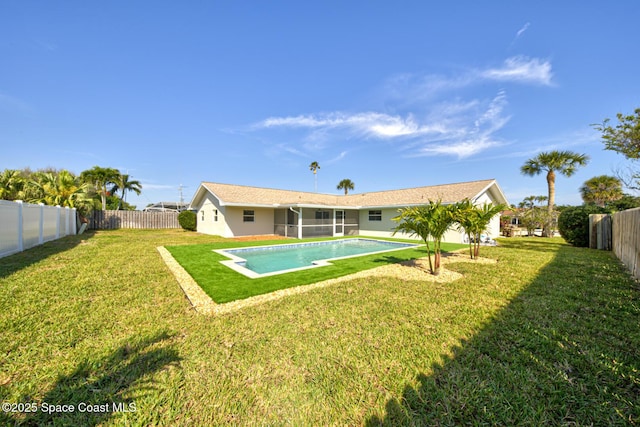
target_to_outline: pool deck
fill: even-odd
[[[380,276],[397,278],[403,280],[412,280],[442,283],[448,283],[463,277],[460,273],[445,269],[445,265],[449,263],[462,262],[495,263],[495,260],[481,258],[473,261],[465,253],[468,249],[464,248],[457,251],[442,254],[441,272],[437,277],[428,272],[428,262],[426,258],[420,259],[399,264],[390,264],[327,280],[308,285],[284,289],[273,292],[223,304],[218,304],[209,297],[186,271],[173,257],[165,247],[156,247],[161,256],[181,287],[187,298],[193,307],[198,313],[215,316],[234,312],[249,307],[280,299],[287,296],[300,294],[355,279]]]

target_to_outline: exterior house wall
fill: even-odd
[[[394,237],[399,238],[420,240],[420,236],[414,236],[404,233],[397,233],[393,236],[393,229],[399,224],[391,219],[399,215],[398,208],[377,209],[362,209],[360,212],[359,224],[360,228],[359,234],[364,236],[379,237]],[[461,243],[464,235],[455,229],[451,229],[445,233],[442,241],[452,243]],[[376,210],[381,211],[382,217],[382,221],[369,221],[369,211]]]
[[[420,240],[420,236],[414,236],[404,233],[397,233],[393,236],[393,230],[398,224],[391,219],[399,215],[398,208],[389,208],[385,209],[364,209],[360,211],[360,229],[359,234],[364,236],[379,237],[394,237],[399,238]],[[450,228],[444,235],[442,241],[450,243],[462,243],[464,238],[463,233],[454,228]],[[381,210],[382,216],[382,221],[369,221],[369,210]],[[499,228],[499,219],[498,221],[498,230]]]
[[[490,237],[495,238],[500,236],[500,215],[498,214],[492,218],[487,228],[486,234]],[[475,205],[480,207],[486,204],[496,204],[495,199],[491,198],[488,192],[485,192],[476,200]]]
[[[359,211],[359,234],[363,236],[380,237],[391,237],[393,233],[393,229],[397,226],[396,222],[392,221],[392,218],[398,216],[398,208],[392,208],[382,209],[374,208],[366,208]],[[381,211],[381,221],[371,221],[369,217],[369,211]],[[410,238],[409,236],[402,233],[397,233],[394,237],[403,238]]]
[[[205,198],[198,208],[197,213],[197,231],[206,234],[223,236],[224,237],[232,237],[231,231],[227,225],[225,218],[225,207],[220,205],[219,201],[212,194],[207,194]],[[216,210],[217,212],[217,222],[216,219]]]
[[[274,229],[275,209],[271,208],[237,207],[227,206],[225,212],[225,220],[230,230],[231,235],[226,237],[257,235],[274,234]],[[254,213],[254,222],[244,222],[243,217],[244,210],[252,210]]]

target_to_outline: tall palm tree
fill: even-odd
[[[585,203],[593,203],[603,208],[607,202],[615,201],[620,199],[623,197],[622,184],[619,178],[606,175],[600,175],[592,178],[586,181],[580,189],[582,198]]]
[[[316,160],[309,165],[309,169],[313,172],[314,176],[314,184],[315,192],[317,192],[317,170],[321,168]]]
[[[569,151],[559,151],[555,150],[553,151],[540,153],[534,158],[527,160],[521,168],[521,174],[532,176],[545,172],[548,186],[548,196],[547,217],[544,234],[548,238],[551,234],[553,212],[555,201],[555,187],[556,171],[568,177],[574,174],[579,166],[584,166],[589,162],[589,157],[585,154],[580,154]]]
[[[107,186],[115,184],[121,174],[117,169],[111,168],[106,168],[95,166],[94,167],[81,173],[80,178],[83,182],[93,185],[95,189],[101,197],[102,210],[106,210],[106,200],[108,193]]]
[[[142,187],[141,183],[137,180],[129,180],[130,176],[127,174],[120,174],[114,183],[114,185],[111,190],[112,194],[121,191],[121,196],[118,205],[118,211],[122,206],[122,205],[125,200],[125,195],[127,191],[132,191],[138,195],[141,194]]]
[[[336,188],[339,190],[344,188],[344,194],[347,195],[349,190],[353,190],[355,185],[350,179],[344,179],[339,182],[339,183]]]

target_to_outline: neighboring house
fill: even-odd
[[[391,220],[399,214],[398,210],[403,207],[424,205],[431,201],[441,200],[445,204],[454,203],[468,198],[477,205],[507,203],[506,197],[494,179],[478,181],[356,194],[335,195],[205,182],[201,183],[188,207],[197,212],[197,232],[228,237],[273,234],[297,238],[328,236],[361,235],[376,237],[390,237],[397,223]],[[448,231],[443,240],[447,242],[463,242],[463,233],[453,229]],[[492,220],[487,234],[491,237],[496,237],[500,234],[499,215]],[[397,237],[410,237],[398,232]]]
[[[159,203],[152,204],[144,208],[143,211],[152,212],[180,212],[187,209],[189,205],[188,203],[170,202],[157,202]]]

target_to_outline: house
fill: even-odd
[[[477,181],[346,195],[336,195],[207,182],[202,182],[188,207],[197,212],[197,231],[202,233],[230,237],[253,235],[278,235],[296,238],[328,236],[363,235],[374,237],[390,237],[397,223],[391,220],[398,215],[399,208],[423,205],[431,201],[440,200],[445,204],[454,203],[468,198],[477,205],[507,203],[506,198],[495,179]],[[447,242],[463,242],[463,233],[453,229],[448,231],[443,240]],[[499,236],[499,216],[491,222],[487,235],[491,237]],[[410,236],[398,233],[397,237],[407,238]]]
[[[187,209],[189,205],[188,203],[174,202],[160,202],[151,204],[144,208],[143,211],[150,212],[180,212]]]

